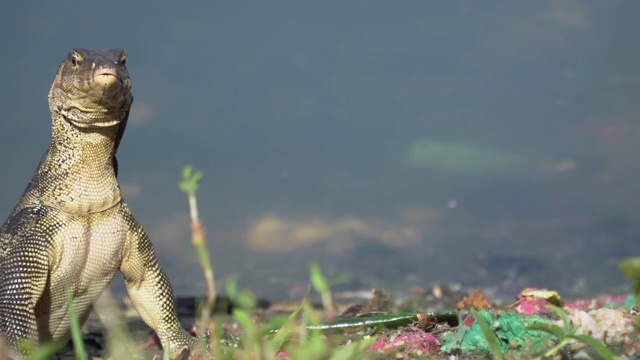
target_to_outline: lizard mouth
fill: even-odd
[[[78,119],[73,117],[73,113],[71,112],[62,115],[69,123],[79,128],[104,128],[114,126],[120,123],[122,121],[119,119],[112,119],[104,121],[98,118],[94,119],[90,118],[84,119]]]
[[[95,70],[94,75],[94,81],[98,84],[105,86],[109,86],[119,81],[118,80],[117,73],[115,69],[107,67],[103,67]]]

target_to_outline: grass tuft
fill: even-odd
[[[535,324],[529,327],[529,329],[547,332],[553,335],[558,339],[558,343],[543,354],[548,358],[554,356],[566,346],[570,344],[571,340],[575,340],[581,342],[595,350],[602,359],[609,360],[613,360],[614,356],[604,343],[599,340],[587,335],[575,335],[578,329],[578,325],[572,325],[568,316],[562,308],[547,304],[546,308],[558,316],[563,322],[564,328],[554,324]]]

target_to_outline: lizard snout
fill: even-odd
[[[98,67],[94,72],[94,81],[99,84],[105,86],[109,86],[117,82],[119,82],[118,77],[117,70],[112,67]]]

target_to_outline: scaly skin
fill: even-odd
[[[52,140],[23,196],[0,230],[0,330],[13,350],[20,354],[19,343],[25,339],[40,343],[52,340],[67,341],[70,335],[70,324],[65,289],[69,285],[73,292],[75,309],[81,323],[86,320],[95,301],[111,281],[118,270],[123,274],[129,295],[142,318],[158,334],[163,346],[169,344],[172,358],[187,358],[195,341],[181,326],[177,318],[171,285],[157,260],[148,236],[122,199],[117,181],[117,165],[115,154],[125,129],[132,100],[130,79],[125,64],[125,54],[121,49],[101,50],[73,49],[59,68],[49,93],[49,104],[52,120]]]

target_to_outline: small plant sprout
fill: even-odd
[[[558,339],[558,343],[550,349],[544,353],[544,357],[552,357],[571,342],[573,340],[581,342],[590,347],[597,352],[600,357],[606,360],[612,360],[614,359],[613,355],[604,343],[588,335],[575,335],[578,327],[572,324],[567,314],[562,308],[547,304],[546,308],[558,316],[563,322],[564,328],[554,324],[534,324],[529,326],[529,329],[534,330],[543,331],[551,334]]]
[[[179,184],[179,188],[186,194],[188,198],[191,223],[192,240],[192,244],[195,248],[198,259],[202,268],[206,283],[207,293],[204,302],[201,307],[199,330],[208,337],[215,333],[215,323],[209,318],[215,302],[216,296],[216,289],[214,272],[212,268],[203,226],[200,222],[197,203],[197,193],[203,175],[201,171],[194,171],[189,164],[182,169],[182,180]],[[206,346],[214,345],[210,343]]]

